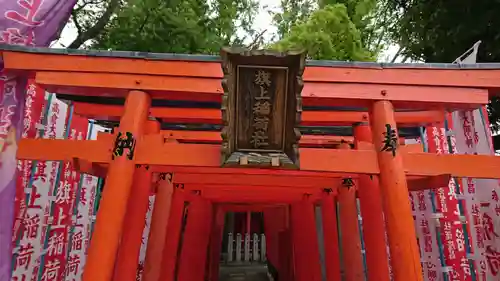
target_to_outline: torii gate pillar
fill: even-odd
[[[307,198],[304,198],[303,200],[291,206],[291,215],[292,237],[293,241],[295,277],[297,281],[321,281],[321,272],[319,256],[318,238],[316,232],[316,227],[313,202]]]
[[[394,117],[394,110],[392,102],[383,100],[374,102],[371,113],[371,117],[374,146],[377,152],[380,172],[380,184],[384,207],[392,267],[394,275],[394,280],[419,281],[423,280],[416,235],[413,222],[406,177],[403,167],[403,160],[401,155],[397,149],[399,145],[396,125]],[[392,150],[387,148],[392,146]]]
[[[359,198],[360,210],[363,220],[362,226],[366,255],[366,263],[368,280],[386,281],[390,281],[386,240],[385,236],[386,234],[381,195],[378,177],[367,175],[359,175],[357,193]],[[354,126],[355,148],[359,150],[359,142],[366,142],[372,143],[372,134],[369,124],[357,124]]]
[[[133,181],[135,166],[133,153],[136,139],[142,135],[148,118],[151,99],[147,93],[140,91],[130,91],[126,99],[124,112],[121,118],[112,159],[109,165],[104,191],[97,217],[95,230],[90,244],[85,271],[83,275],[83,281],[110,281],[113,276],[113,271],[115,267],[116,256],[120,241],[129,197]]]

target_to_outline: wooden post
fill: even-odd
[[[148,239],[148,246],[146,250],[146,255],[144,264],[143,281],[158,281],[160,276],[162,265],[163,250],[165,245],[167,229],[171,210],[171,205],[173,193],[172,176],[171,174],[159,174],[159,181],[157,184],[153,213],[151,219],[150,233]]]
[[[337,210],[334,197],[328,192],[324,192],[321,204],[322,215],[325,258],[326,277],[327,281],[332,281],[341,280],[341,272],[340,259],[337,214]]]
[[[224,226],[225,212],[219,206],[215,211],[215,219],[213,222],[213,227],[211,233],[210,255],[209,280],[212,281],[219,281],[219,268],[220,264],[221,248],[222,238]]]
[[[150,193],[152,177],[150,170],[146,170],[146,166],[137,167],[134,175],[134,185],[129,200],[127,212],[127,221],[123,230],[122,238],[118,252],[114,276],[114,280],[135,281],[141,245],[142,235],[145,224],[145,216],[147,212],[149,202],[148,197]]]
[[[344,277],[346,281],[364,281],[364,269],[361,243],[361,239],[358,222],[358,215],[356,199],[356,187],[354,186],[343,185],[339,189],[338,197],[339,207],[340,231]],[[338,149],[350,149],[349,144],[341,144]]]
[[[362,217],[363,235],[365,247],[367,272],[367,279],[371,280],[390,281],[389,265],[385,233],[385,224],[382,204],[382,200],[378,177],[366,175],[359,175],[357,191],[360,203],[360,210]],[[355,147],[357,150],[360,141],[372,143],[372,133],[369,124],[356,124],[354,127]]]
[[[170,281],[173,280],[177,265],[179,245],[184,211],[184,207],[186,199],[184,190],[176,187],[173,194],[170,215],[168,220],[167,231],[164,244],[161,263],[160,280]],[[150,281],[156,281],[158,280],[151,279]]]
[[[394,109],[390,101],[376,101],[373,105],[371,113],[372,127],[374,146],[377,152],[380,172],[380,184],[387,230],[394,280],[417,281],[423,281],[419,252],[409,198],[406,178],[401,155],[397,149],[398,148],[397,129],[394,117]],[[395,149],[391,151],[391,146]]]
[[[292,205],[291,209],[293,249],[294,249],[294,265],[296,281],[321,281],[321,273],[320,258],[317,234],[316,233],[316,226],[313,202],[305,198],[303,200]]]
[[[251,224],[252,212],[248,211],[247,213],[246,211],[246,231],[245,233],[251,234]]]
[[[199,195],[197,195],[191,202],[188,208],[188,213],[186,226],[184,234],[181,253],[179,261],[178,281],[201,281],[205,280],[207,253],[207,248],[209,244],[210,229],[212,222],[212,206],[210,202]]]
[[[147,119],[151,101],[149,95],[141,91],[131,91],[128,95],[125,104],[123,116],[121,118],[117,134],[121,134],[121,140],[118,139],[113,151],[114,155],[113,160],[110,162],[106,179],[106,183],[97,216],[97,220],[91,241],[83,276],[83,281],[110,281],[113,276],[118,247],[119,245],[129,197],[132,185],[135,166],[133,155],[135,146],[135,141],[139,140],[144,131],[144,126]]]
[[[281,207],[270,207],[272,208],[267,208],[263,211],[264,221],[264,231],[266,239],[266,251],[267,259],[276,267],[279,263],[279,235],[279,231],[285,229],[285,208]]]
[[[127,221],[123,230],[122,238],[118,252],[115,269],[114,280],[135,281],[142,240],[142,236],[145,225],[145,219],[149,203],[149,196],[151,191],[152,181],[152,173],[148,166],[140,166],[135,169],[133,187],[128,202],[126,217]],[[157,121],[149,120],[146,125],[146,133],[151,134],[160,132],[160,125]]]
[[[278,234],[278,238],[275,242],[278,244],[279,254],[277,268],[279,276],[278,275],[278,280],[293,280],[293,269],[292,265],[293,261],[292,256],[293,258],[293,248],[291,231],[290,227],[282,230]]]

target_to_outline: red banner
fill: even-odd
[[[33,80],[29,80],[27,86],[23,123],[22,138],[33,138],[37,137],[37,124],[41,124],[40,123],[45,102],[45,93],[44,89],[38,86]],[[28,187],[32,169],[32,161],[27,160],[18,161],[18,172],[16,188],[15,207],[15,218],[13,234],[13,241],[14,243],[21,238],[20,236],[21,230],[20,232],[21,223],[26,214],[25,191]]]
[[[49,221],[50,228],[43,267],[42,281],[59,281],[65,279],[65,270],[69,270],[72,266],[72,260],[67,265],[66,257],[69,235],[69,229],[72,224],[72,212],[75,201],[77,189],[74,188],[80,180],[80,174],[77,174],[70,162],[65,162],[60,172],[58,187],[55,192],[55,200],[52,207],[53,209]],[[88,124],[88,119],[79,116],[73,115],[69,129],[69,139],[74,140],[81,140],[86,139]]]
[[[440,234],[443,247],[444,261],[446,267],[442,271],[447,272],[449,281],[465,281],[472,280],[466,249],[464,229],[460,217],[459,203],[457,197],[455,180],[451,179],[448,186],[440,187],[435,190],[436,213],[441,214],[438,217],[440,224]],[[427,134],[429,153],[446,154],[450,153],[446,134],[446,130],[442,124],[435,124],[435,126],[426,128]]]

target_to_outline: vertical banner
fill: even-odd
[[[500,190],[498,180],[465,178],[461,180],[464,187],[464,198],[467,205],[467,219],[470,224],[471,238],[472,242],[471,257],[473,259],[476,269],[478,281],[495,281],[500,280],[500,204],[499,200]],[[486,110],[483,108],[474,111],[458,112],[453,112],[453,123],[455,128],[456,148],[458,153],[467,154],[493,154],[493,148],[491,142],[491,136]]]
[[[0,280],[9,280],[11,272],[11,263],[12,235],[14,214],[16,187],[16,179],[15,175],[17,167],[16,155],[17,149],[17,140],[19,139],[22,126],[22,109],[24,101],[24,89],[25,83],[14,78],[8,78],[3,75],[0,68],[0,210]]]
[[[143,272],[145,259],[148,240],[149,236],[151,219],[154,206],[155,196],[152,192],[149,198],[148,209],[146,214],[145,221],[145,228],[144,228],[142,236],[140,254],[139,259],[139,263],[137,268],[136,281],[141,281],[142,279]]]
[[[49,218],[49,224],[48,235],[45,240],[44,245],[44,254],[42,259],[41,268],[39,271],[38,280],[47,281],[57,281],[64,280],[67,261],[66,256],[69,232],[68,232],[72,222],[72,208],[75,202],[76,194],[75,183],[79,183],[80,177],[73,168],[71,162],[64,162],[60,168],[58,182],[53,192],[54,199]],[[73,140],[81,140],[86,139],[88,124],[87,119],[82,117],[73,115],[69,119],[67,131],[67,138]]]
[[[410,192],[410,200],[413,213],[420,252],[424,280],[429,281],[445,281],[442,272],[442,265],[440,259],[440,255],[439,244],[437,238],[437,223],[435,214],[435,208],[433,204],[433,192],[429,190],[422,190]],[[405,141],[406,144],[414,144],[423,142],[419,139],[410,139]],[[427,138],[424,137],[424,144]]]
[[[463,188],[461,205],[463,214],[468,222],[466,236],[468,246],[470,271],[472,275],[476,277],[475,280],[484,281],[500,280],[500,255],[498,246],[500,242],[498,235],[500,209],[498,196],[499,188],[497,180],[463,178],[461,182]],[[494,154],[489,123],[487,117],[486,107],[471,111],[453,112],[451,122],[454,128],[454,134],[452,134],[454,148],[456,153],[469,154]],[[460,64],[476,64],[477,53],[481,41],[478,41],[453,63]]]
[[[37,126],[41,124],[42,113],[46,97],[44,89],[38,86],[31,78],[28,82],[26,93],[22,135],[23,138],[34,138],[39,137],[37,134]],[[32,161],[26,160],[22,160],[18,162],[15,204],[15,218],[13,232],[13,236],[14,248],[16,243],[20,238],[20,229],[22,221],[26,213],[25,191],[28,187],[30,179],[32,175]]]
[[[59,162],[49,161],[40,161],[33,164],[33,174],[26,190],[24,191],[28,194],[26,204],[27,210],[22,222],[20,240],[13,252],[14,256],[13,265],[13,280],[23,281],[27,281],[37,277],[40,266],[41,257],[44,252],[43,246],[47,224],[50,223],[49,214],[51,203],[54,198],[51,195],[54,187],[59,166]],[[62,139],[64,135],[64,130],[66,121],[67,105],[50,96],[49,98],[48,111],[46,122],[43,132],[43,137],[51,139]]]
[[[76,190],[75,201],[74,205],[72,206],[71,227],[69,231],[68,240],[69,244],[66,250],[66,262],[65,281],[80,281],[82,276],[83,269],[85,264],[87,252],[92,230],[92,225],[95,218],[95,213],[98,201],[99,187],[101,180],[96,177],[86,174],[82,174],[79,181],[74,183],[73,189]],[[95,139],[98,132],[105,131],[105,128],[91,123],[87,139]]]
[[[0,280],[9,280],[11,273],[11,244],[14,213],[14,203],[17,180],[15,174],[17,163],[15,156],[17,149],[17,143],[22,131],[23,108],[25,96],[25,79],[12,77],[3,71],[3,66],[0,66],[0,209]],[[76,0],[61,1],[57,0],[0,0],[0,44],[6,44],[28,46],[47,46],[57,35],[68,18]]]
[[[456,185],[455,179],[451,179],[448,186],[436,188],[435,195],[437,216],[439,219],[441,240],[443,247],[443,272],[447,273],[448,281],[467,281],[472,280],[471,274],[468,262],[465,240],[465,234],[460,215],[459,203],[456,192],[460,190]],[[446,128],[440,123],[427,128],[427,133],[429,152],[433,152],[439,154],[450,154]]]

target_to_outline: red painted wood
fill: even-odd
[[[209,279],[211,281],[219,281],[219,272],[221,249],[221,245],[223,236],[224,224],[225,213],[221,207],[217,207],[215,211],[215,219],[212,224],[211,238],[210,251],[210,256]]]
[[[120,246],[118,251],[117,260],[115,268],[114,279],[124,281],[135,281],[141,245],[142,236],[145,223],[145,218],[147,211],[149,202],[148,199],[151,189],[152,175],[151,171],[146,170],[143,166],[135,169],[134,180],[130,197],[128,201],[126,216],[127,221],[123,230]]]
[[[162,267],[160,278],[161,281],[174,281],[174,275],[177,263],[177,256],[180,238],[182,220],[184,212],[185,196],[184,191],[180,189],[175,189],[172,200],[170,215],[167,228],[167,232],[165,240],[165,245],[163,250]]]
[[[293,280],[293,248],[292,241],[291,232],[290,228],[286,228],[288,229],[281,230],[278,235],[279,257],[278,272],[279,270],[279,280]]]
[[[188,208],[187,221],[183,238],[182,247],[179,262],[178,276],[177,281],[204,281],[205,279],[207,255],[207,250],[209,243],[209,235],[212,222],[212,206],[210,202],[200,196],[196,196],[191,202]]]
[[[367,275],[368,280],[386,281],[390,280],[389,266],[386,241],[385,236],[385,223],[383,215],[382,197],[378,178],[377,176],[359,175],[357,191],[360,204],[360,210],[363,220],[363,234],[366,256]],[[372,133],[369,125],[362,124],[354,127],[355,147],[357,150],[360,142],[372,142]]]
[[[337,224],[338,224],[337,217],[337,213],[335,199],[332,195],[325,193],[321,201],[321,205],[323,228],[325,258],[326,280],[329,281],[334,281],[341,280],[341,270],[339,246],[339,240]]]
[[[295,281],[320,281],[321,277],[320,256],[317,236],[314,209],[314,205],[310,200],[305,199],[292,205],[291,210],[291,220],[294,254]]]

